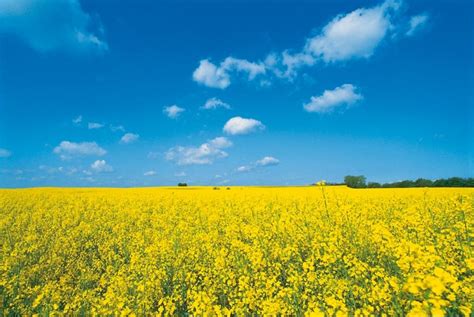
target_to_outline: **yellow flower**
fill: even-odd
[[[232,187],[228,190],[214,190],[209,187],[108,189],[102,188],[42,188],[19,190],[0,190],[0,233],[3,237],[0,258],[0,283],[5,315],[31,316],[35,314],[112,316],[173,315],[217,316],[275,315],[292,316],[395,316],[405,311],[410,316],[443,316],[445,311],[458,308],[461,315],[470,316],[474,285],[473,274],[474,258],[465,259],[462,254],[474,254],[470,229],[474,227],[474,188],[455,188],[356,190],[341,186],[328,186],[321,182],[319,186],[297,187]]]

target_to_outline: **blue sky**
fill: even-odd
[[[372,181],[394,181],[402,179],[474,176],[474,118],[473,1],[174,1],[124,1],[120,2],[79,0],[0,0],[0,187],[61,186],[130,186],[173,185],[179,182],[207,185],[274,184],[306,184],[320,180],[341,181],[346,174],[362,174]]]

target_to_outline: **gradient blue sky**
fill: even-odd
[[[0,0],[0,187],[61,186],[125,186],[172,185],[184,181],[194,184],[283,184],[306,184],[320,180],[339,181],[347,174],[362,174],[372,181],[394,181],[402,179],[474,176],[473,150],[474,146],[474,75],[473,1],[173,1]]]

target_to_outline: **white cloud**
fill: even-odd
[[[144,176],[153,176],[157,174],[157,172],[152,170],[146,172],[145,171]]]
[[[223,129],[224,132],[231,135],[247,134],[255,131],[264,129],[266,127],[259,121],[254,119],[248,118],[243,118],[238,116],[232,118],[227,121]]]
[[[204,143],[197,147],[190,146],[186,147],[180,146],[174,147],[168,150],[165,155],[166,160],[173,161],[180,165],[195,165],[212,164],[214,160],[227,157],[228,153],[222,150],[233,145],[227,138],[223,137],[219,137]]]
[[[179,173],[175,173],[174,176],[177,177],[185,177],[186,175],[186,173],[184,172],[177,172]]]
[[[84,180],[90,182],[91,182],[91,183],[96,181],[94,178],[89,176],[90,177],[82,177],[79,179]]]
[[[416,15],[411,17],[409,23],[409,28],[407,32],[406,33],[407,36],[412,36],[427,24],[429,17],[429,15],[425,13],[422,14]]]
[[[292,80],[297,76],[299,69],[305,66],[314,66],[321,62],[328,63],[344,62],[353,59],[369,58],[373,55],[376,49],[388,35],[394,34],[399,26],[397,17],[402,0],[387,0],[379,5],[369,8],[360,8],[346,14],[338,15],[322,28],[321,32],[307,39],[302,49],[298,51],[286,50],[280,53],[274,53],[268,54],[263,63],[228,57],[218,65],[211,62],[207,59],[201,61],[199,66],[194,72],[193,76],[194,80],[209,87],[225,89],[230,85],[234,74],[239,73],[248,73],[247,79],[252,80],[259,75],[275,76],[281,78]],[[269,85],[268,77],[260,80],[261,85]],[[416,18],[413,23],[417,23],[420,18]]]
[[[369,9],[361,8],[344,15],[339,15],[324,27],[321,34],[308,40],[306,45],[305,50],[315,56],[321,58],[326,62],[332,62],[343,61],[355,58],[369,58],[374,52],[376,48],[386,36],[392,26],[391,21],[391,14],[399,8],[399,2],[388,0],[382,4]]]
[[[54,50],[77,51],[106,51],[108,48],[107,43],[101,38],[103,31],[99,21],[94,21],[90,15],[83,11],[78,0],[53,0],[45,1],[23,0],[2,0],[0,3],[0,33],[12,33],[17,36],[37,51],[46,52]],[[93,28],[97,32],[90,32]]]
[[[356,93],[356,87],[350,84],[344,84],[332,90],[325,90],[321,96],[315,96],[311,97],[311,101],[308,103],[303,105],[304,109],[308,112],[329,112],[335,108],[340,106],[353,104],[364,97],[360,94]]]
[[[246,73],[249,81],[255,79],[256,75],[264,74],[266,70],[264,64],[259,62],[259,63],[250,62],[244,59],[239,59],[231,57],[227,57],[221,64],[221,68],[222,68],[230,72],[235,71],[239,72]]]
[[[250,172],[251,171],[255,168],[254,166],[244,165],[245,166],[241,166],[236,169],[237,171],[242,173],[246,172]]]
[[[156,159],[160,157],[161,155],[161,153],[159,152],[154,152],[152,151],[147,154],[147,158],[152,159]]]
[[[253,80],[257,76],[266,72],[265,64],[261,63],[256,63],[243,59],[239,59],[231,57],[228,57],[218,66],[206,59],[200,61],[198,68],[193,73],[193,80],[208,87],[215,88],[225,89],[231,84],[230,77],[232,73],[240,73],[247,74],[247,78],[249,81]]]
[[[62,141],[59,145],[54,148],[53,153],[60,155],[61,159],[68,159],[77,156],[103,156],[108,152],[102,148],[95,142],[82,142],[78,143],[67,141]]]
[[[266,156],[261,159],[256,161],[253,163],[248,165],[244,165],[237,168],[236,171],[241,173],[248,172],[252,171],[258,168],[274,166],[278,165],[280,162],[279,160],[271,156]]]
[[[237,168],[237,172],[243,173],[248,172],[249,172],[254,169],[254,167],[247,165],[243,165],[238,167]]]
[[[96,160],[96,161],[92,163],[90,167],[93,171],[98,173],[105,172],[112,172],[113,170],[112,166],[108,165],[106,161],[104,160]]]
[[[11,156],[12,155],[11,151],[10,151],[6,149],[0,148],[0,158],[6,158]]]
[[[88,129],[98,129],[104,127],[104,124],[97,123],[91,122],[89,122],[88,125]]]
[[[38,169],[49,174],[59,174],[72,175],[78,172],[78,169],[73,167],[68,167],[68,168],[61,166],[57,167],[53,167],[45,165],[40,165]]]
[[[226,70],[219,67],[206,59],[200,61],[198,68],[193,72],[193,80],[199,83],[208,87],[224,89],[230,85],[230,77]]]
[[[121,143],[125,144],[129,144],[135,142],[139,139],[139,134],[129,133],[127,133],[123,135],[120,141]]]
[[[273,166],[278,165],[280,161],[277,159],[271,156],[265,156],[265,157],[257,161],[256,160],[256,165],[259,166]]]
[[[165,107],[163,108],[163,112],[170,118],[174,119],[178,118],[181,113],[185,111],[185,109],[180,107],[176,105],[170,105],[172,106]]]
[[[289,80],[293,80],[296,76],[299,69],[303,66],[311,66],[315,64],[317,60],[314,56],[307,52],[297,53],[293,54],[289,52],[291,51],[285,50],[281,55],[273,53],[269,54],[265,60],[265,64],[267,68],[271,70],[276,77],[280,78],[284,78]]]
[[[110,125],[110,130],[113,132],[122,131],[120,132],[125,132],[125,130],[124,126],[120,125],[114,126],[115,125]]]
[[[72,122],[75,124],[79,124],[81,123],[83,118],[82,115],[79,115],[79,116],[73,119]]]
[[[217,137],[209,141],[209,143],[212,147],[220,149],[227,148],[232,146],[232,142],[225,137]]]
[[[213,98],[208,99],[202,108],[203,109],[208,110],[220,108],[230,109],[231,108],[230,105],[217,98],[213,97]]]

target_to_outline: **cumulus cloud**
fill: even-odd
[[[139,138],[139,134],[129,133],[127,133],[123,135],[120,141],[120,143],[127,144],[133,143],[137,141]]]
[[[194,71],[193,79],[197,82],[209,87],[224,89],[230,85],[235,74],[241,73],[248,74],[247,80],[252,80],[259,75],[267,75],[259,83],[269,84],[268,76],[293,80],[297,75],[299,70],[305,66],[312,66],[323,63],[331,63],[344,62],[354,59],[369,59],[384,40],[394,34],[400,27],[398,18],[401,4],[401,0],[387,0],[379,5],[368,8],[360,8],[348,13],[338,15],[323,27],[319,33],[306,39],[304,46],[299,50],[285,50],[279,53],[268,54],[263,63],[228,57],[219,64],[214,64],[209,59],[201,60],[198,68]],[[413,25],[416,29],[425,22],[421,16],[413,19]]]
[[[68,141],[62,141],[59,145],[54,148],[53,152],[58,155],[59,155],[61,159],[67,159],[78,156],[103,156],[108,152],[102,148],[95,142],[81,142],[77,143]]]
[[[193,80],[207,87],[225,89],[231,84],[230,76],[235,73],[246,74],[249,81],[253,80],[257,76],[265,73],[266,69],[264,64],[260,62],[256,63],[243,59],[239,59],[231,57],[228,57],[217,66],[208,59],[201,60],[197,69],[193,73]]]
[[[163,108],[163,112],[170,118],[174,119],[178,118],[181,113],[185,111],[185,109],[180,107],[176,105],[170,105],[172,106],[165,107]]]
[[[230,109],[231,108],[230,105],[217,98],[213,97],[213,98],[208,99],[202,107],[202,109],[208,110],[220,108]]]
[[[244,165],[237,168],[236,171],[241,173],[248,172],[252,171],[258,168],[265,167],[275,166],[279,164],[280,162],[279,160],[271,156],[266,156],[261,159],[256,161],[253,163],[248,165]]]
[[[218,137],[196,147],[190,146],[180,146],[174,147],[168,150],[165,155],[166,160],[172,161],[180,165],[197,165],[212,164],[217,159],[228,157],[228,153],[223,150],[233,145],[232,142],[224,137]]]
[[[243,118],[239,116],[232,118],[228,120],[224,126],[223,131],[228,134],[233,135],[247,134],[255,131],[264,129],[266,127],[260,121],[255,119],[249,118]]]
[[[8,150],[3,148],[0,148],[0,158],[6,158],[11,156],[12,155],[11,151]]]
[[[409,28],[407,32],[406,33],[407,36],[412,36],[425,26],[428,21],[429,17],[429,15],[425,13],[417,15],[411,17],[409,23]]]
[[[153,170],[151,170],[146,172],[145,171],[144,176],[153,176],[157,174],[157,172]]]
[[[107,172],[112,172],[113,170],[112,166],[111,166],[104,160],[96,160],[96,161],[92,163],[90,167],[93,171],[98,173]]]
[[[303,105],[304,109],[308,112],[329,112],[335,108],[340,106],[353,104],[362,99],[364,97],[356,92],[356,87],[350,84],[344,84],[332,90],[325,90],[322,95],[318,96],[313,96],[309,103]]]
[[[35,50],[42,52],[46,52],[54,50],[77,51],[106,51],[108,47],[107,43],[102,39],[103,35],[103,29],[99,21],[93,21],[92,17],[82,9],[79,0],[54,0],[44,1],[22,0],[4,0],[0,2],[0,32],[13,34],[20,38]]]
[[[222,89],[227,88],[230,84],[230,77],[226,70],[218,67],[207,59],[199,61],[199,66],[193,73],[193,80],[205,86],[214,88],[218,88]]]
[[[370,8],[361,8],[344,15],[337,16],[328,24],[323,28],[322,33],[308,40],[305,47],[305,51],[310,53],[314,56],[322,58],[326,62],[333,62],[344,61],[355,58],[367,58],[371,57],[376,49],[387,34],[392,26],[391,20],[393,12],[399,10],[400,2],[388,0],[380,5]]]
[[[104,125],[104,124],[99,123],[89,122],[88,125],[88,129],[99,129],[105,126]]]

